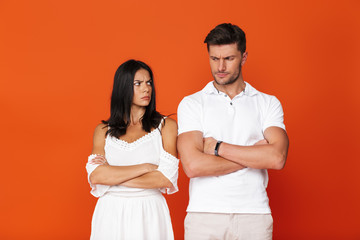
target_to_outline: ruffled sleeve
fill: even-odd
[[[160,159],[159,164],[157,170],[161,172],[165,177],[169,179],[173,186],[170,188],[162,188],[159,190],[163,193],[172,194],[178,191],[177,181],[178,177],[178,168],[179,160],[175,157],[163,149],[161,149],[160,155]]]
[[[93,164],[89,162],[96,157],[96,154],[92,154],[88,157],[88,161],[86,165],[86,168],[88,176],[88,181],[90,185],[91,189],[91,194],[96,197],[100,197],[104,195],[110,187],[109,185],[93,184],[91,183],[90,178],[91,173],[99,166],[101,165],[99,164]]]

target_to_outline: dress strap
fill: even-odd
[[[164,116],[161,121],[158,127],[159,130],[161,131],[162,126],[165,121],[165,120],[167,117],[168,116]]]

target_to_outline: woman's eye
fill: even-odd
[[[149,81],[148,80],[147,85],[150,85],[151,87],[151,81]]]
[[[141,84],[139,82],[135,82],[134,84],[135,86],[139,86]]]

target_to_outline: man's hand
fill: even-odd
[[[259,141],[254,144],[255,145],[264,145],[268,144],[268,141],[265,139],[263,139]]]
[[[217,141],[217,140],[211,137],[208,137],[203,139],[204,143],[204,150],[203,148],[204,153],[212,155],[215,155],[214,152]]]

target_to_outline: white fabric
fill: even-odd
[[[209,82],[203,90],[184,98],[179,105],[178,110],[178,116],[179,134],[191,131],[198,131],[202,132],[204,137],[211,137],[232,144],[249,146],[264,138],[264,131],[269,127],[273,126],[285,129],[283,121],[283,111],[280,103],[277,98],[260,92],[247,83],[244,91],[239,94],[232,99],[224,93],[220,92],[214,87],[213,82]],[[258,169],[246,168],[226,175],[214,177],[200,177],[190,179],[188,212],[238,213],[260,213],[265,214],[270,212],[266,190],[268,179],[267,169]]]
[[[95,197],[100,197],[97,203],[92,222],[92,235],[91,239],[173,239],[173,235],[169,211],[164,198],[161,194],[161,192],[170,194],[178,191],[177,183],[178,173],[178,159],[165,151],[162,144],[161,127],[160,127],[131,143],[109,136],[105,138],[105,156],[109,164],[115,166],[125,166],[146,163],[154,164],[159,166],[157,170],[159,171],[172,182],[173,187],[164,189],[151,189],[133,188],[122,186],[110,186],[98,184],[94,185],[89,182],[92,189],[91,192]],[[99,164],[91,164],[90,161],[96,155],[90,155],[86,167],[88,174],[88,180],[90,175],[96,168]],[[165,238],[159,238],[160,234],[164,234]],[[130,209],[137,209],[133,211]]]
[[[207,240],[211,239],[232,240],[272,240],[273,224],[273,219],[271,214],[250,214],[228,213],[209,213],[189,212],[186,216],[184,224],[185,230],[185,240]]]
[[[170,240],[174,239],[170,216],[166,201],[159,191],[158,191],[153,194],[128,197],[126,193],[118,192],[108,193],[99,198],[93,215],[92,224],[92,228],[90,240],[154,240],[158,240],[162,239],[166,240]]]

